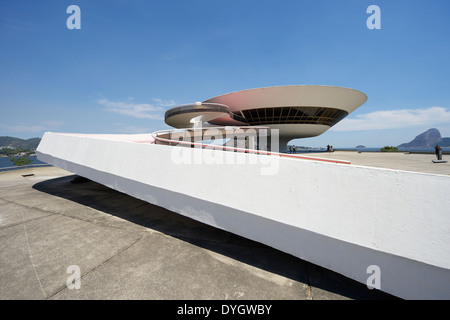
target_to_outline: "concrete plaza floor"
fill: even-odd
[[[335,273],[269,247],[195,221],[90,181],[81,181],[75,175],[55,167],[42,167],[0,172],[0,299],[140,299],[223,300],[227,299],[266,300],[307,300],[390,299],[395,298],[376,290],[369,290],[366,286]],[[78,283],[72,279],[78,269],[80,273],[80,289],[70,289],[70,285]]]
[[[450,155],[444,155],[442,159],[448,161],[445,163],[433,163],[432,160],[436,160],[436,156],[433,154],[419,154],[399,152],[363,152],[359,153],[355,151],[337,151],[330,153],[326,152],[314,153],[301,153],[297,154],[312,157],[350,161],[351,165],[375,167],[399,170],[446,175],[450,175]]]

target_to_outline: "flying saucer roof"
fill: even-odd
[[[332,86],[310,85],[291,85],[270,87],[242,90],[218,96],[193,105],[172,108],[166,112],[166,123],[179,128],[189,126],[191,119],[203,114],[205,121],[215,125],[253,125],[293,123],[302,124],[316,124],[332,126],[360,106],[367,100],[367,96],[362,92],[352,89]],[[218,112],[213,111],[219,106],[224,107]]]

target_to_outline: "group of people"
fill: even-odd
[[[327,152],[332,153],[330,152],[334,152],[333,146],[331,145],[332,146],[328,145],[327,146]]]
[[[289,146],[289,153],[296,153],[296,147],[294,146]]]

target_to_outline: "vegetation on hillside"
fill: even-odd
[[[0,149],[3,147],[11,148],[16,149],[23,149],[32,150],[36,149],[41,139],[39,138],[23,139],[7,136],[0,136]]]
[[[6,136],[0,136],[0,157],[8,157],[16,166],[20,166],[29,164],[32,162],[29,156],[34,154],[37,147],[41,139],[39,138],[33,138],[25,140],[23,139]]]
[[[382,152],[392,152],[399,151],[397,147],[393,146],[385,146],[379,150]]]
[[[0,148],[0,156],[6,156],[10,157],[17,156],[28,156],[35,153],[35,151],[34,150],[19,148]]]
[[[28,165],[29,164],[32,162],[31,159],[28,158],[28,156],[23,156],[21,157],[10,157],[10,159],[14,164],[16,166]]]

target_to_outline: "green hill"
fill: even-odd
[[[24,149],[29,149],[33,150],[36,149],[41,139],[36,137],[37,138],[26,139],[26,140],[18,138],[6,136],[1,136],[0,139],[0,148],[5,147],[9,147],[17,149],[17,148]]]

